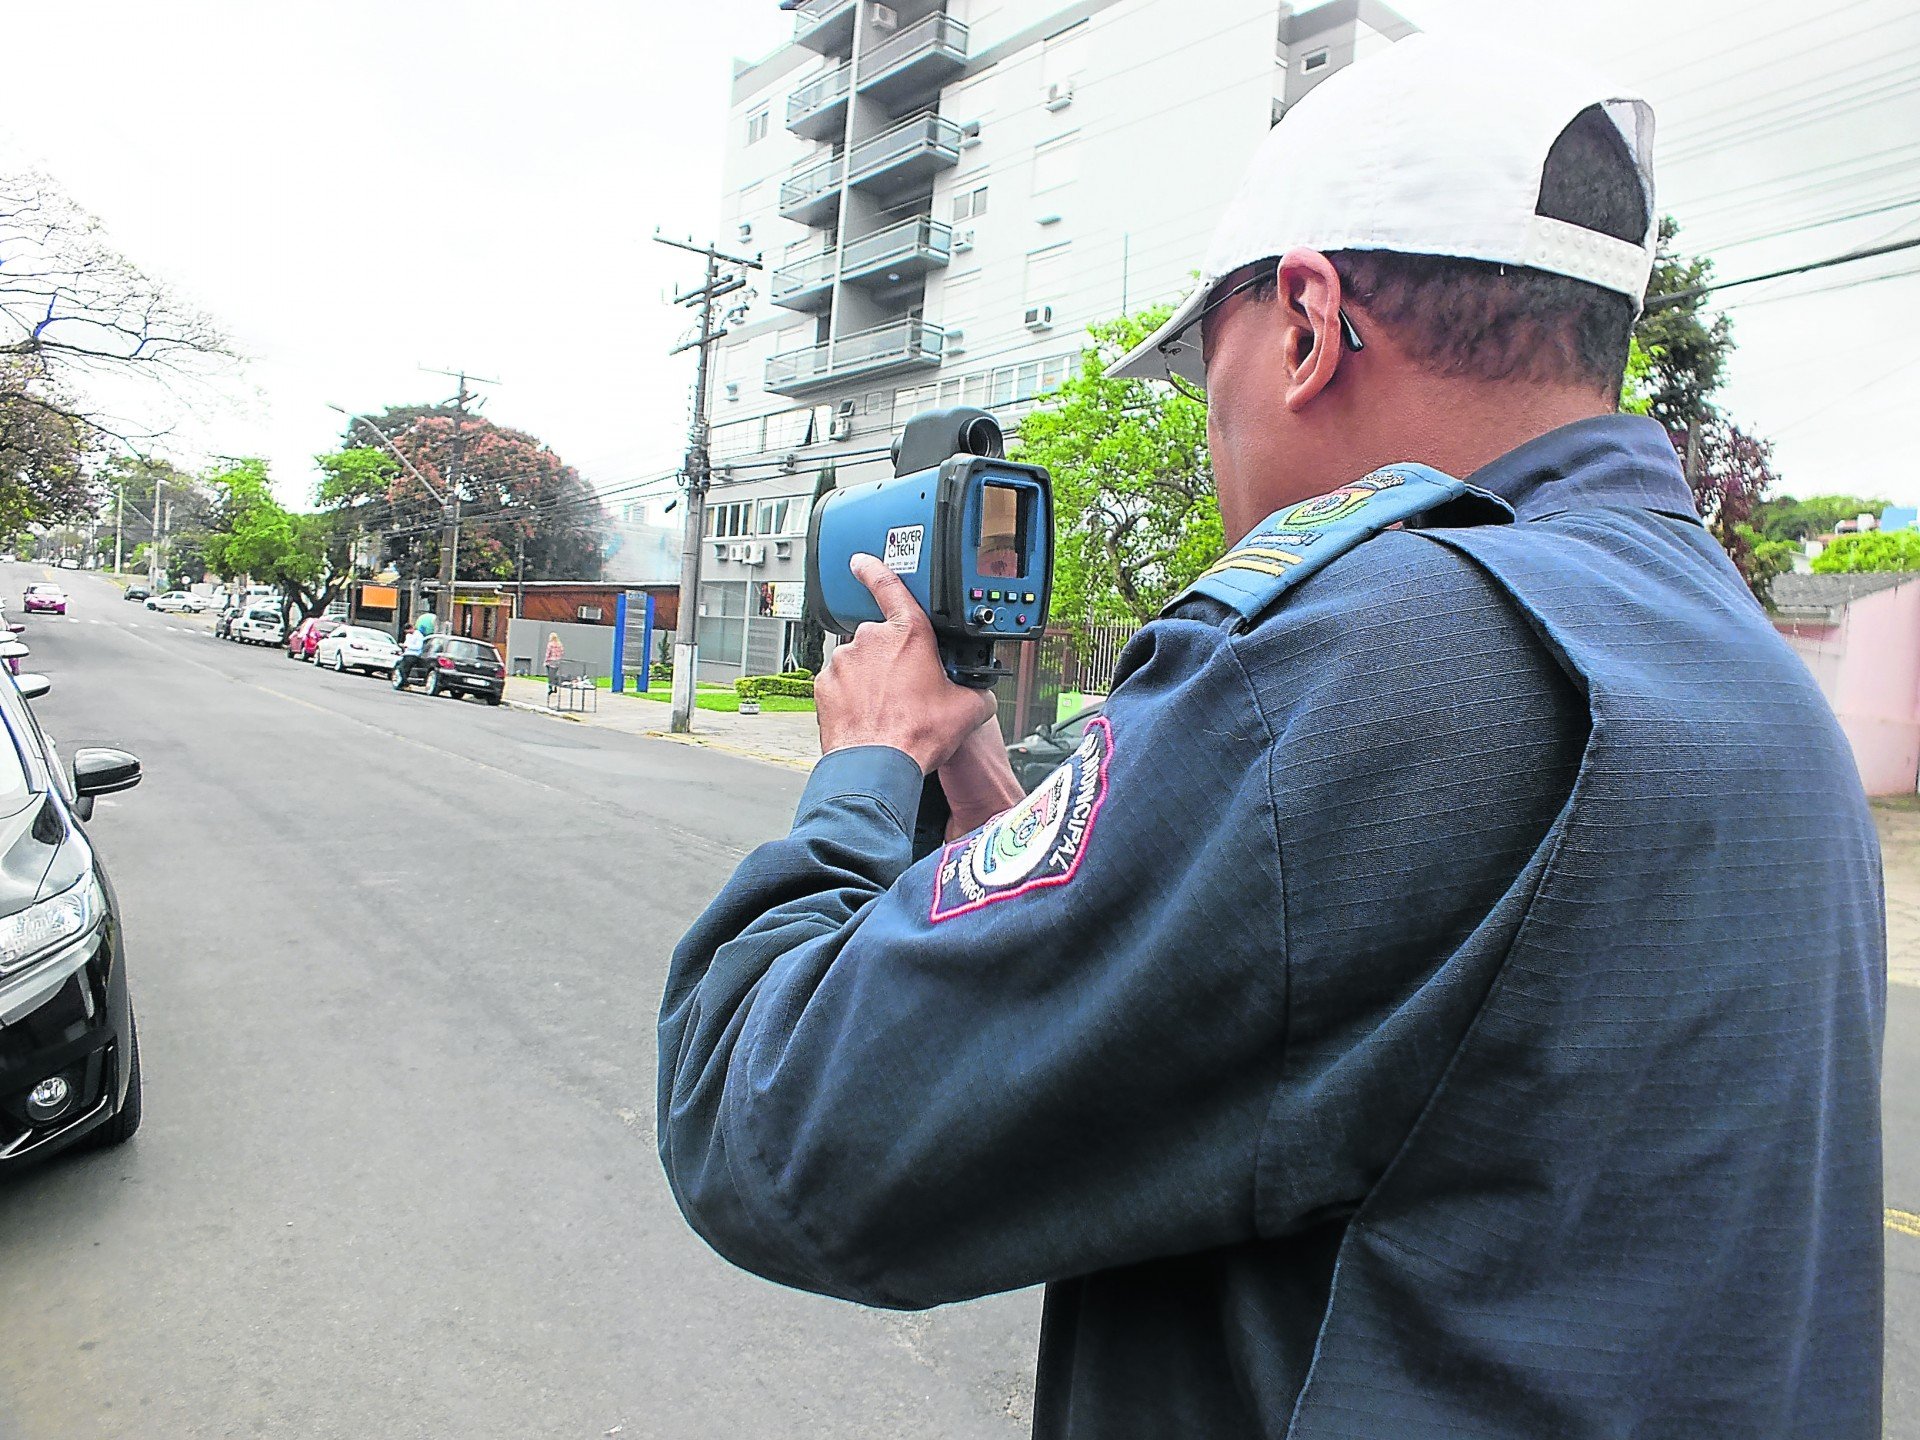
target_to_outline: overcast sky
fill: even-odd
[[[421,366],[490,376],[488,417],[536,433],[604,490],[672,468],[684,438],[691,360],[666,358],[684,319],[661,297],[698,263],[650,242],[655,227],[705,238],[716,233],[723,124],[733,56],[764,54],[791,32],[775,1],[505,0],[279,0],[64,0],[9,8],[0,165],[42,164],[106,224],[117,246],[217,317],[250,360],[230,403],[203,405],[178,436],[176,458],[193,465],[207,454],[265,453],[288,500],[306,500],[313,454],[332,446],[341,422],[328,403],[359,409],[446,397],[453,386]],[[1645,89],[1660,110],[1661,202],[1730,279],[1920,233],[1920,9],[1906,0],[1608,0],[1401,0],[1396,7],[1426,30],[1481,25],[1571,48]],[[1740,348],[1721,404],[1775,444],[1785,486],[1800,494],[1847,490],[1920,503],[1920,469],[1907,460],[1920,399],[1920,272],[1920,251],[1728,293]]]

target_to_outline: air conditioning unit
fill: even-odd
[[[963,123],[961,130],[961,148],[971,148],[981,143],[981,123],[978,119]]]
[[[949,355],[964,353],[965,349],[966,331],[961,327],[950,327],[944,331],[944,352]]]
[[[877,32],[886,33],[896,31],[899,25],[899,16],[896,10],[887,5],[876,3],[872,5],[870,15],[873,27]]]
[[[1054,311],[1052,305],[1039,305],[1026,308],[1023,324],[1030,330],[1037,332],[1051,329],[1054,322]]]
[[[727,559],[736,562],[743,562],[747,560],[748,551],[752,548],[745,542],[733,542],[727,548]]]
[[[738,401],[740,393],[740,381],[726,381],[725,386],[725,394],[728,401]]]
[[[758,566],[765,564],[767,556],[767,547],[764,541],[742,545],[742,561],[749,566]]]
[[[971,251],[975,247],[976,233],[974,229],[969,229],[954,232],[951,249],[955,253],[963,253]]]
[[[840,414],[833,417],[830,422],[828,433],[831,441],[846,441],[853,438],[854,430],[854,421],[851,415]]]
[[[1074,98],[1074,85],[1072,80],[1052,83],[1048,87],[1044,107],[1050,112],[1058,112],[1068,107]]]

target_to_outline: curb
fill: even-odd
[[[634,731],[611,726],[592,726],[616,734],[708,749],[809,774],[816,762],[762,752],[696,735],[680,735],[664,731]],[[570,723],[589,724],[581,717],[573,714],[553,711],[546,706],[503,698],[503,707]]]

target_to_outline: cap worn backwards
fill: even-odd
[[[1159,330],[1107,372],[1119,378],[1164,378],[1170,372],[1204,384],[1198,336],[1187,334],[1216,282],[1242,266],[1304,247],[1320,251],[1379,250],[1517,265],[1581,280],[1642,302],[1653,263],[1657,229],[1652,166],[1653,111],[1644,99],[1564,60],[1491,38],[1417,35],[1331,76],[1291,109],[1267,135],[1213,235],[1198,287]],[[1619,128],[1648,196],[1649,231],[1638,244],[1536,213],[1547,156],[1561,133],[1584,109],[1600,105]]]

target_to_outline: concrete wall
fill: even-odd
[[[1920,783],[1920,580],[1856,599],[1844,607],[1837,625],[1812,625],[1783,620],[1778,627],[1809,667],[1847,734],[1864,787],[1870,795],[1912,794]]]
[[[508,674],[544,674],[545,649],[549,636],[558,632],[564,646],[566,661],[587,664],[595,677],[611,676],[614,630],[611,625],[574,624],[515,619],[510,622],[507,649]]]

